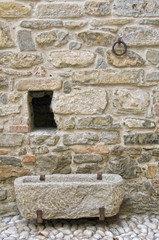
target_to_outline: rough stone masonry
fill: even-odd
[[[0,215],[6,215],[17,214],[13,183],[15,178],[26,175],[51,174],[58,173],[62,174],[79,173],[95,173],[99,171],[106,173],[116,173],[121,175],[125,181],[126,194],[121,208],[121,212],[128,212],[145,213],[149,211],[157,214],[159,210],[159,2],[155,0],[103,0],[80,0],[37,0],[7,1],[1,0],[0,5]],[[38,129],[33,128],[34,113],[31,107],[34,98],[40,100],[47,92],[52,93],[52,101],[51,106],[57,127]],[[112,53],[112,46],[119,37],[127,44],[128,50],[126,54],[120,57]],[[45,107],[41,105],[41,113],[37,119],[37,124],[44,115]]]

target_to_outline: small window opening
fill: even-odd
[[[54,114],[51,109],[50,107],[52,99],[53,93],[52,91],[39,91],[35,92],[29,92],[30,102],[30,109],[31,121],[31,125],[32,129],[39,129],[55,128],[53,129],[57,128],[56,122],[55,122],[54,118]]]

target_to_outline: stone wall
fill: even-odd
[[[36,175],[41,173],[50,174],[59,173],[63,174],[76,173],[95,173],[99,171],[107,173],[119,173],[125,180],[126,192],[121,211],[138,213],[150,211],[156,213],[159,209],[159,89],[159,2],[155,0],[126,0],[84,1],[70,0],[66,1],[54,0],[5,1],[1,0],[0,5],[0,117],[0,215],[17,213],[13,185],[14,178],[25,175]],[[58,128],[33,130],[32,126],[29,91],[54,91],[51,105]],[[128,53],[120,57],[113,54],[111,50],[114,43],[120,36],[128,47]]]

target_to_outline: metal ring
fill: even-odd
[[[123,42],[119,37],[118,41],[115,42],[112,47],[112,51],[115,55],[120,56],[124,55],[127,51],[127,44],[126,46],[125,42]],[[122,53],[118,53],[115,51],[115,47],[118,43],[120,45],[121,43],[124,47],[124,51]]]

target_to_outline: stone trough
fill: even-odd
[[[72,219],[88,217],[98,217],[104,220],[104,217],[108,217],[113,216],[117,214],[124,197],[124,182],[121,176],[114,174],[105,174],[101,175],[91,174],[68,174],[66,175],[56,174],[54,175],[47,175],[42,177],[36,176],[27,176],[21,177],[16,179],[14,183],[17,203],[19,210],[22,216],[27,219],[36,219],[40,222],[42,222],[42,219],[56,219],[61,218]]]

